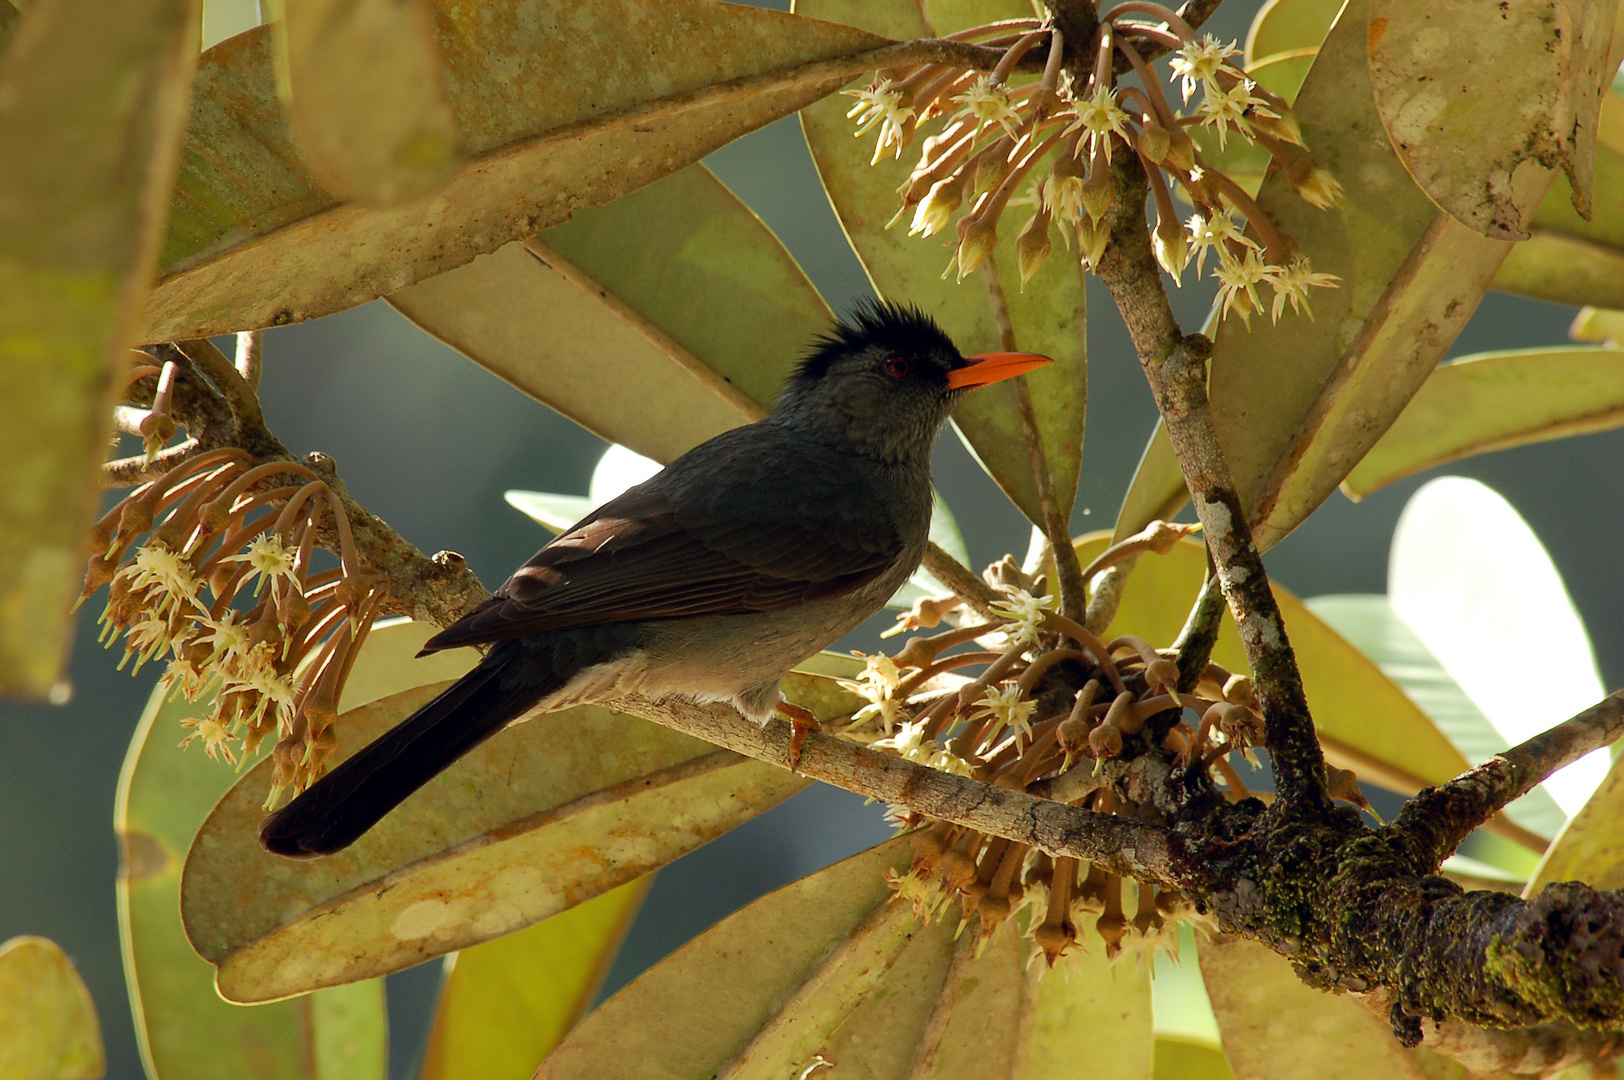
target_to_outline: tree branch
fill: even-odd
[[[1473,830],[1491,819],[1500,809],[1528,792],[1555,771],[1612,742],[1624,734],[1624,691],[1618,691],[1568,720],[1496,756],[1443,785],[1423,790],[1406,804],[1390,827],[1406,832],[1431,853],[1428,857],[1438,862],[1452,854]]]
[[[1067,855],[1096,862],[1109,871],[1161,883],[1174,884],[1173,852],[1166,831],[1113,814],[1098,813],[934,769],[815,731],[807,737],[796,771],[800,774],[884,802],[903,805],[928,816],[1036,847],[1053,855]],[[763,762],[789,768],[792,726],[777,716],[761,727],[724,704],[702,705],[677,696],[655,700],[638,695],[627,695],[604,703],[607,707],[644,718]]]
[[[921,565],[956,596],[985,619],[998,618],[991,612],[991,605],[1000,602],[1000,597],[985,582],[938,545],[931,541],[928,545]]]
[[[1206,337],[1182,334],[1173,315],[1151,247],[1145,212],[1147,180],[1136,155],[1124,154],[1112,168],[1113,202],[1105,217],[1111,238],[1095,270],[1111,291],[1128,328],[1187,483],[1228,604],[1235,617],[1253,674],[1282,802],[1287,807],[1328,809],[1324,763],[1285,628],[1225,457],[1213,427],[1206,392],[1206,369],[1212,346]]]

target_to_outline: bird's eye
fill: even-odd
[[[891,356],[885,363],[885,372],[894,379],[901,379],[907,376],[910,370],[910,363],[907,358],[900,356]]]

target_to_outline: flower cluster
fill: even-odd
[[[243,450],[226,449],[195,455],[156,479],[139,486],[96,524],[81,602],[105,583],[109,597],[101,616],[102,640],[110,646],[122,633],[125,651],[120,667],[166,661],[162,684],[173,698],[212,702],[207,712],[182,722],[191,730],[181,745],[199,740],[208,756],[234,763],[254,753],[267,735],[278,732],[271,803],[287,788],[302,789],[319,776],[335,740],[330,729],[345,678],[380,604],[379,577],[361,570],[344,508],[334,492],[306,466],[284,459],[256,465]],[[339,566],[317,573],[312,566],[317,531],[325,529],[339,537]]]
[[[1006,49],[998,67],[986,74],[935,63],[878,75],[868,88],[852,92],[858,136],[880,128],[873,161],[899,156],[925,126],[941,122],[935,133],[922,138],[919,161],[899,190],[901,205],[892,225],[912,211],[910,235],[932,236],[954,225],[957,242],[948,269],[962,279],[989,258],[1004,210],[1018,202],[1034,206],[1016,244],[1021,282],[1029,281],[1051,254],[1054,230],[1069,248],[1074,237],[1082,263],[1091,270],[1105,251],[1108,232],[1104,219],[1117,196],[1108,171],[1116,154],[1136,153],[1149,179],[1157,217],[1152,244],[1161,267],[1178,282],[1192,260],[1198,277],[1211,254],[1224,315],[1235,314],[1248,324],[1252,313],[1265,308],[1276,322],[1287,308],[1309,315],[1309,290],[1336,285],[1336,277],[1317,272],[1244,189],[1205,158],[1190,131],[1209,131],[1222,150],[1232,136],[1263,148],[1302,197],[1319,208],[1331,207],[1341,190],[1333,177],[1312,162],[1289,104],[1257,84],[1231,60],[1237,50],[1196,32],[1174,12],[1151,2],[1121,5],[1082,54],[1094,57],[1091,71],[1067,71],[1063,35],[1051,22],[1031,18],[992,23],[953,35],[955,39]],[[1167,50],[1184,112],[1174,108],[1141,50]],[[1040,80],[1015,87],[1010,79],[1023,57],[1043,46],[1048,57]],[[1140,77],[1141,86],[1118,85],[1114,70],[1119,59]],[[1174,206],[1173,191],[1181,191],[1195,212],[1182,221]],[[1236,226],[1237,215],[1251,227],[1249,233]],[[1014,198],[1024,184],[1031,194]]]
[[[1129,634],[1105,641],[1054,609],[1041,577],[1037,581],[1006,558],[983,575],[1002,596],[983,620],[958,607],[934,613],[954,625],[930,636],[911,636],[894,655],[868,656],[861,677],[843,684],[868,702],[855,712],[846,736],[920,764],[1018,790],[1030,790],[1103,813],[1154,814],[1155,792],[1171,769],[1186,770],[1236,800],[1250,796],[1230,757],[1264,744],[1261,713],[1249,679],[1210,663],[1182,689],[1176,653]],[[1176,924],[1193,916],[1180,894],[1134,882],[1137,898],[1124,907],[1129,882],[1109,872],[892,806],[888,816],[898,828],[915,829],[916,855],[909,873],[893,878],[893,890],[923,917],[934,918],[952,910],[987,937],[1007,922],[1020,926],[1050,967],[1078,942],[1079,927],[1093,928],[1111,957],[1126,949],[1176,948]],[[1158,522],[1112,548],[1090,566],[1090,579],[1120,559],[1165,552],[1190,529]],[[1357,787],[1349,781],[1343,796],[1357,801]],[[979,668],[973,680],[959,673]]]

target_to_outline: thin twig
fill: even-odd
[[[1136,155],[1123,155],[1110,170],[1117,189],[1106,218],[1111,238],[1096,270],[1111,291],[1127,326],[1189,488],[1253,673],[1282,801],[1293,807],[1329,810],[1324,762],[1285,627],[1212,420],[1205,387],[1211,343],[1201,335],[1184,335],[1176,322],[1152,251],[1145,213],[1147,179]]]
[[[1616,740],[1624,733],[1624,689],[1564,722],[1496,756],[1440,786],[1424,790],[1407,802],[1389,828],[1422,842],[1438,863],[1455,851],[1468,835],[1502,808],[1528,792],[1555,771]]]
[[[991,619],[999,618],[991,612],[992,605],[1001,601],[997,593],[971,571],[938,545],[932,541],[927,547],[922,563],[923,568],[933,575],[942,585],[984,618]]]

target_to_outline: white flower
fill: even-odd
[[[228,609],[219,621],[204,617],[201,621],[206,631],[199,639],[200,643],[212,649],[206,664],[226,662],[231,658],[242,654],[250,647],[247,623],[238,621],[238,613]]]
[[[909,236],[920,235],[928,237],[942,230],[948,225],[952,214],[962,203],[964,184],[964,177],[954,176],[937,182],[917,206],[909,232]]]
[[[866,667],[857,680],[841,680],[840,685],[871,703],[857,711],[853,718],[853,727],[861,724],[878,715],[885,732],[891,733],[902,714],[902,702],[895,700],[894,695],[901,681],[899,669],[891,658],[883,654],[865,655]]]
[[[215,717],[185,719],[181,721],[182,725],[192,729],[192,733],[185,737],[178,745],[183,748],[200,737],[203,741],[206,755],[215,760],[223,760],[229,764],[236,764],[237,758],[230,745],[230,735],[228,729]]]
[[[988,124],[996,124],[1013,138],[1017,136],[1019,117],[1009,98],[1007,88],[1000,83],[993,83],[990,75],[981,75],[966,92],[950,99],[963,107],[946,122],[948,127],[961,118],[975,119],[977,136]]]
[[[1206,218],[1199,213],[1192,215],[1185,224],[1194,248],[1193,256],[1197,269],[1197,277],[1202,273],[1206,255],[1209,250],[1217,250],[1221,262],[1234,258],[1229,251],[1228,242],[1234,242],[1254,250],[1258,249],[1258,244],[1243,234],[1229,214],[1217,210]]]
[[[1262,306],[1255,287],[1260,283],[1272,282],[1276,269],[1266,264],[1258,251],[1249,249],[1242,259],[1226,260],[1214,271],[1220,282],[1218,298],[1222,306],[1222,315],[1227,316],[1233,309],[1249,327],[1249,315]]]
[[[133,561],[118,573],[122,576],[129,576],[132,589],[150,588],[157,595],[158,603],[151,608],[155,614],[163,615],[184,599],[196,605],[199,585],[195,571],[189,561],[160,541],[152,541],[138,550]]]
[[[1313,316],[1309,306],[1308,289],[1312,287],[1335,287],[1340,279],[1335,275],[1312,272],[1309,260],[1306,256],[1299,255],[1286,267],[1277,269],[1269,281],[1275,290],[1270,318],[1277,322],[1288,300],[1294,312],[1306,313],[1312,320]]]
[[[1215,93],[1210,87],[1197,109],[1202,125],[1214,126],[1221,150],[1225,147],[1227,130],[1232,127],[1249,139],[1252,131],[1247,116],[1249,110],[1271,117],[1277,117],[1262,98],[1255,96],[1256,82],[1244,78],[1236,81],[1228,91]]]
[[[1036,597],[1029,592],[1018,588],[1005,589],[1003,602],[991,605],[990,611],[1011,621],[1010,625],[1001,627],[1011,645],[1021,642],[1036,644],[1047,616],[1056,599],[1052,594]]]
[[[160,679],[160,683],[165,689],[167,698],[172,701],[177,697],[183,697],[189,701],[196,701],[214,680],[214,673],[205,668],[201,669],[190,661],[178,658],[170,661],[165,673]]]
[[[856,117],[858,125],[853,137],[860,137],[879,124],[880,130],[871,164],[876,164],[887,149],[893,149],[894,156],[899,157],[905,141],[905,126],[915,115],[914,108],[903,104],[904,92],[894,89],[890,79],[885,79],[877,88],[842,92],[858,99],[847,115],[848,119]]]
[[[1105,160],[1109,163],[1111,159],[1111,138],[1113,134],[1126,141],[1128,116],[1117,104],[1113,91],[1107,86],[1099,85],[1089,99],[1076,106],[1078,119],[1065,129],[1065,135],[1080,129],[1086,130],[1088,134],[1087,144],[1088,152],[1092,154],[1098,142],[1103,139]]]
[[[1182,79],[1183,101],[1188,101],[1198,84],[1204,85],[1208,93],[1222,93],[1215,81],[1216,74],[1227,58],[1238,53],[1233,40],[1228,47],[1221,45],[1217,39],[1208,33],[1200,42],[1187,42],[1171,59],[1172,78]]]
[[[291,578],[295,570],[295,551],[286,547],[279,534],[272,532],[257,536],[249,545],[246,552],[225,558],[224,562],[247,562],[253,571],[252,578],[256,579],[255,596],[259,595],[266,580],[282,577]]]
[[[925,725],[924,721],[916,721],[902,723],[891,736],[876,741],[870,745],[878,749],[890,749],[907,760],[921,760],[920,755],[924,754],[923,742]]]
[[[989,742],[1001,730],[1006,728],[1015,734],[1018,740],[1031,738],[1030,719],[1037,706],[1035,701],[1027,699],[1022,688],[1017,683],[1010,683],[1000,687],[989,687],[975,704],[991,713],[998,721],[997,725],[987,736]]]
[[[1312,165],[1310,159],[1304,158],[1299,162],[1307,162],[1307,167],[1297,164],[1287,170],[1287,179],[1303,199],[1319,209],[1330,209],[1342,193],[1342,187],[1332,174],[1326,170]]]

